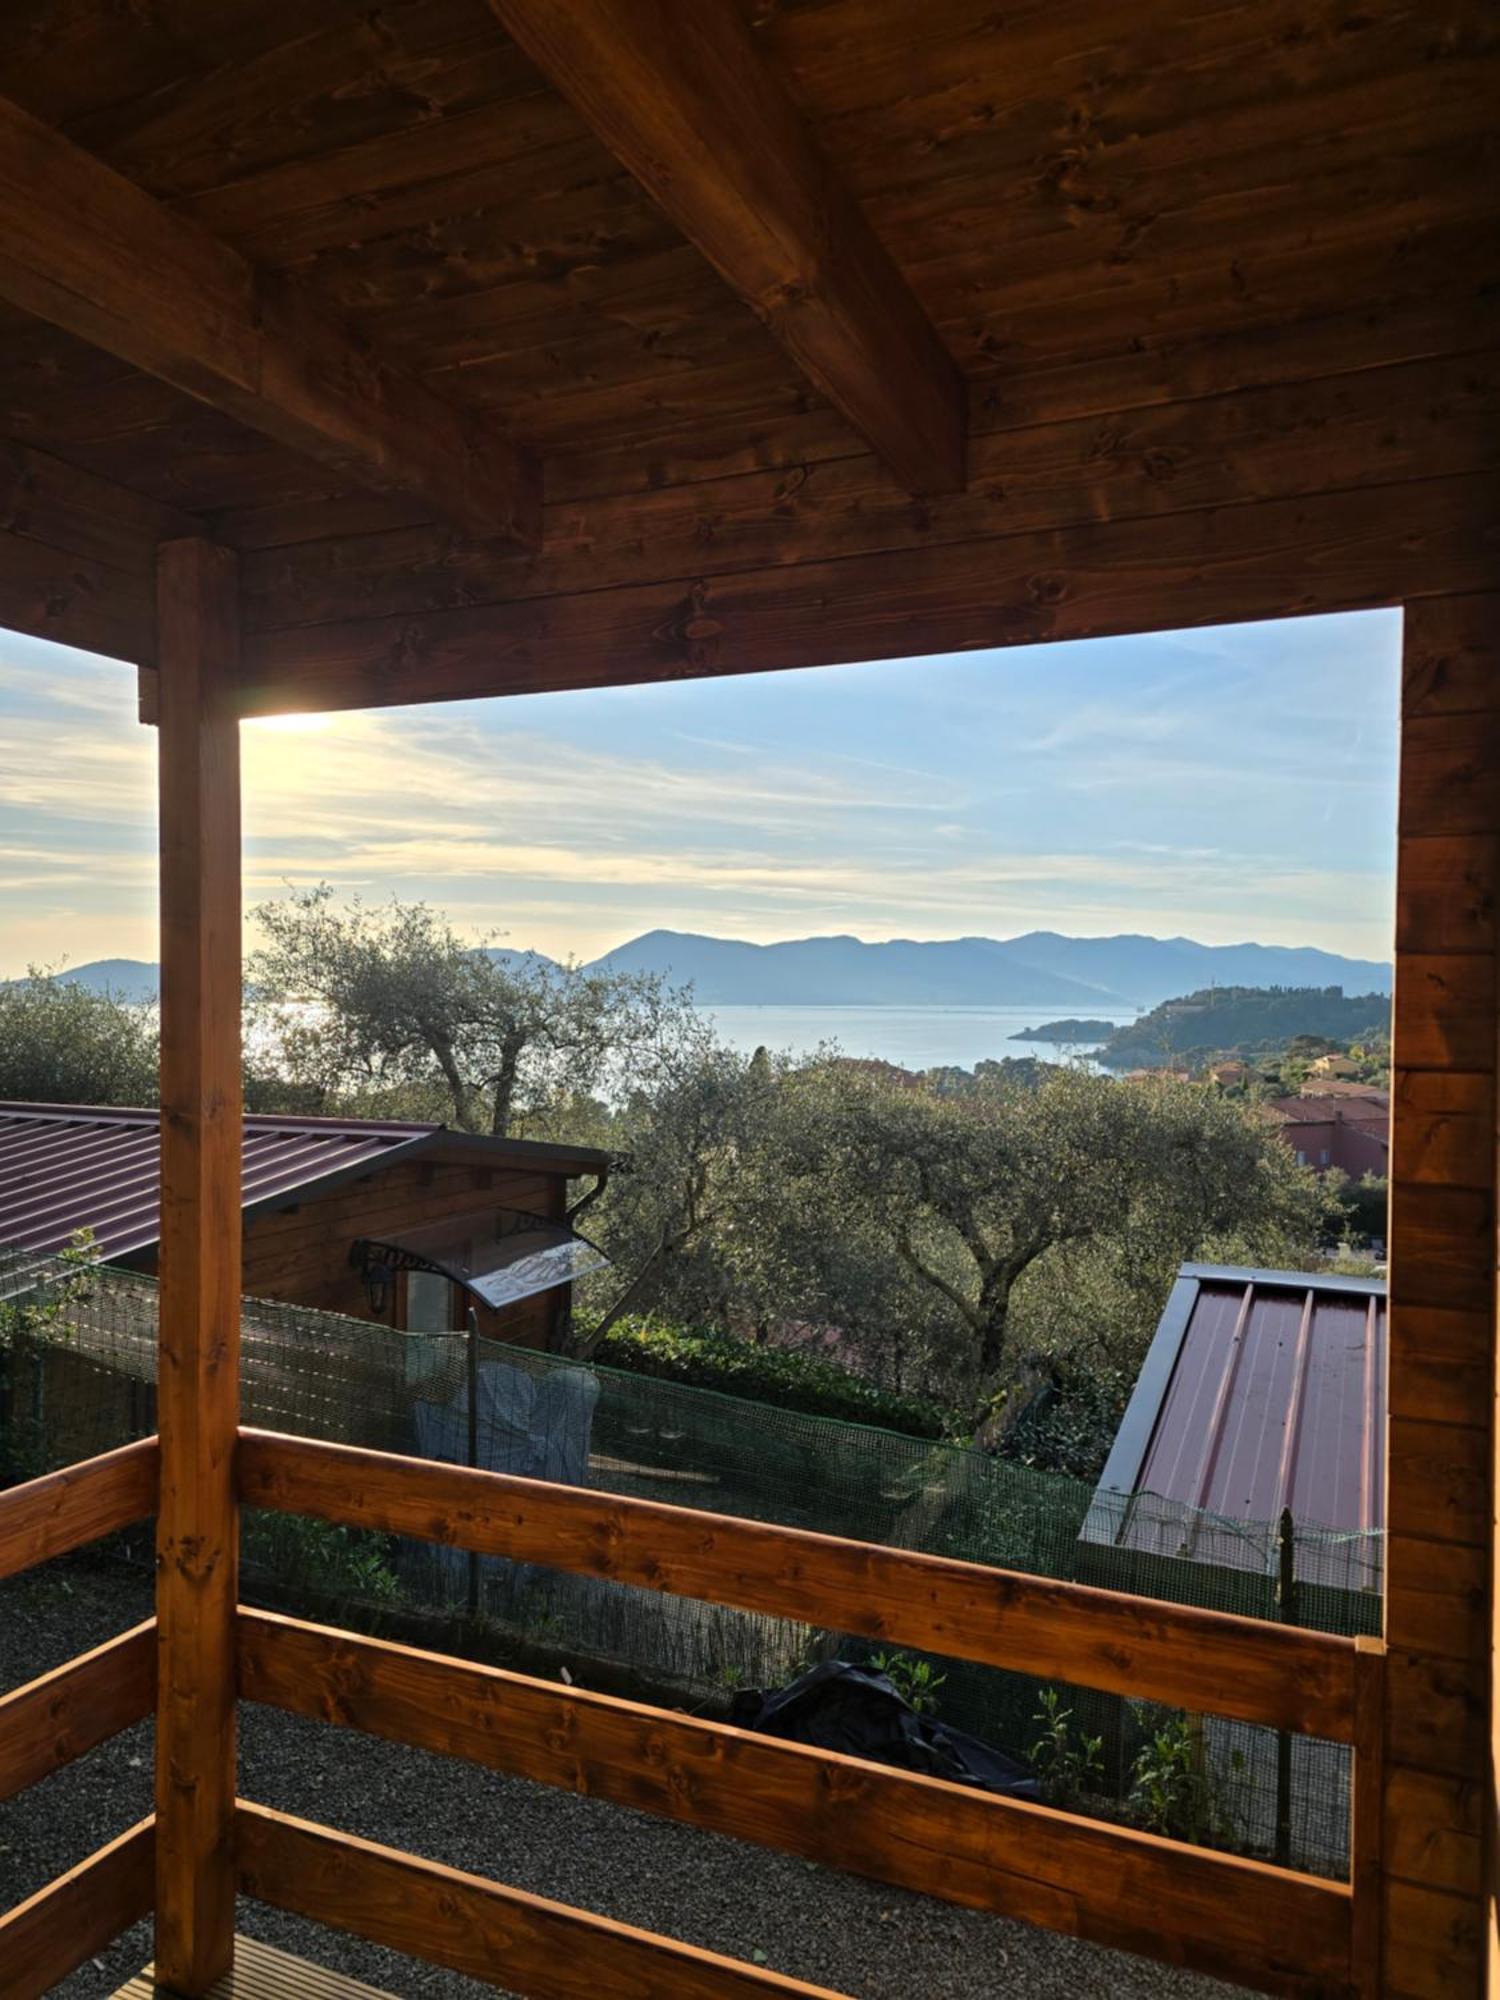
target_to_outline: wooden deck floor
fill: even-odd
[[[212,1987],[209,2000],[397,2000],[397,1996],[318,1966],[251,1939],[237,1937],[234,1969]],[[113,2000],[155,2000],[156,1990],[149,1967],[118,1990]]]

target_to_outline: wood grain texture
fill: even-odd
[[[904,557],[857,557],[718,576],[709,564],[691,586],[673,582],[401,617],[358,619],[245,637],[241,706],[244,714],[360,707],[709,676],[974,649],[1388,604],[1408,594],[1470,586],[1500,562],[1500,519],[1488,513],[1489,481],[1439,478],[1411,490],[1378,488],[905,551]]]
[[[914,493],[949,492],[964,482],[964,399],[957,368],[859,207],[830,170],[810,129],[765,63],[733,0],[491,0],[511,34],[826,395]]]
[[[787,2000],[841,2000],[828,1990],[754,1967],[242,1801],[236,1814],[240,1885],[245,1894],[493,1984],[525,1992],[533,2000],[661,2000],[753,2000],[779,1994]]]
[[[155,1621],[148,1621],[0,1698],[0,1800],[29,1787],[152,1713],[156,1689]]]
[[[0,207],[5,223],[0,258],[0,292],[9,302],[135,364],[276,439],[372,484],[420,491],[439,513],[482,535],[534,539],[539,492],[536,469],[499,431],[473,419],[377,356],[291,286],[259,274],[233,249],[168,211],[132,184],[9,101],[0,101]]]
[[[1500,467],[1500,384],[1493,355],[1427,361],[1290,385],[1249,385],[1194,400],[1019,426],[1007,403],[975,421],[969,489],[917,506],[872,457],[765,470],[592,501],[557,498],[544,511],[542,547],[534,557],[464,540],[438,527],[414,525],[365,536],[333,535],[255,555],[243,564],[246,629],[267,630],[356,616],[407,615],[625,585],[639,578],[644,547],[658,580],[735,572],[1192,511],[1245,498],[1288,498],[1353,484],[1373,465],[1389,478],[1467,474]]]
[[[232,1947],[234,1898],[232,1838],[235,1773],[234,1612],[237,1592],[238,1520],[233,1484],[233,1451],[238,1420],[241,1271],[241,921],[238,727],[231,703],[238,633],[234,558],[213,544],[193,539],[162,546],[159,582],[160,683],[158,732],[161,938],[161,1224],[159,1244],[158,1375],[161,1487],[157,1532],[158,1710],[156,1740],[157,1887],[155,1957],[162,1979],[192,2000],[224,1970]]]
[[[1403,650],[1403,726],[1398,852],[1400,931],[1395,1000],[1388,1445],[1387,1675],[1384,1938],[1388,1993],[1476,1997],[1486,1982],[1485,1883],[1474,1863],[1469,1787],[1483,1784],[1486,1814],[1494,1813],[1491,1744],[1495,1521],[1496,1265],[1496,898],[1500,891],[1495,843],[1500,772],[1500,596],[1469,594],[1408,605]]]
[[[135,1442],[0,1492],[0,1580],[79,1548],[152,1515],[157,1509],[160,1454],[156,1437]]]
[[[1279,1993],[1342,1990],[1349,1967],[1351,1898],[1346,1888],[795,1744],[271,1614],[240,1612],[241,1693],[249,1699],[788,1852],[961,1905],[1049,1926],[1106,1945],[1146,1953]]]
[[[238,1490],[243,1503],[369,1527],[780,1616],[1074,1683],[1349,1742],[1352,1730],[1354,1651],[1352,1640],[765,1523],[316,1441],[245,1429],[237,1453]]]
[[[204,2000],[400,2000],[393,1994],[242,1935],[236,1935],[233,1966],[210,1988]],[[160,1992],[150,1967],[118,1990],[112,2000],[160,2000]]]
[[[151,1909],[154,1829],[149,1818],[95,1852],[88,1859],[0,1917],[0,2000],[39,2000]]]

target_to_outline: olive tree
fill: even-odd
[[[254,914],[265,941],[247,967],[261,1037],[275,1046],[278,1064],[295,1084],[320,1087],[331,1101],[393,1099],[426,1111],[437,1110],[460,1129],[499,1136],[545,1127],[561,1103],[627,1072],[650,1074],[660,1045],[684,1010],[681,998],[651,976],[600,973],[464,941],[441,914],[423,903],[337,904],[327,884],[263,904]]]

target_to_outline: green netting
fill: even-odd
[[[1277,1530],[1220,1520],[1147,1496],[1101,1503],[1087,1484],[962,1449],[490,1342],[476,1343],[476,1420],[469,1422],[467,1336],[416,1334],[276,1303],[244,1302],[242,1367],[244,1421],[270,1428],[511,1471],[1267,1618],[1276,1618]],[[739,1688],[777,1686],[819,1657],[865,1658],[881,1649],[819,1627],[284,1515],[249,1513],[243,1534],[247,1595],[533,1665],[564,1666],[581,1679],[711,1708]],[[154,1429],[156,1309],[155,1282],[134,1273],[12,1265],[11,1304],[0,1306],[0,1476],[14,1478],[88,1455]],[[1295,1740],[1290,1795],[1278,1788],[1275,1734],[1209,1717],[1190,1726],[1205,1798],[1200,1836],[1260,1853],[1275,1852],[1278,1811],[1290,1815],[1293,1864],[1341,1874],[1347,1861],[1348,1755],[1336,1745]],[[1379,1631],[1381,1540],[1296,1526],[1298,1622],[1345,1634]],[[1042,1686],[1027,1677],[954,1660],[932,1660],[941,1717],[1025,1758],[1035,1741]],[[1142,1746],[1177,1719],[1115,1696],[1064,1688],[1076,1729],[1102,1738],[1102,1795],[1123,1802]]]

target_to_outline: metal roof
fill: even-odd
[[[155,1109],[49,1105],[0,1102],[0,1245],[33,1252],[63,1249],[79,1229],[91,1229],[104,1257],[123,1258],[154,1245],[159,1235],[159,1112]],[[287,1204],[310,1189],[415,1154],[473,1157],[494,1164],[562,1174],[603,1173],[609,1160],[601,1151],[455,1133],[438,1124],[249,1114],[244,1118],[243,1199],[248,1214]]]
[[[1085,1531],[1088,1539],[1161,1549],[1161,1510],[1120,1503],[1145,1496],[1232,1522],[1274,1525],[1288,1508],[1296,1523],[1357,1536],[1384,1527],[1383,1440],[1386,1390],[1386,1286],[1381,1280],[1185,1264],[1179,1273],[1114,1443]]]

